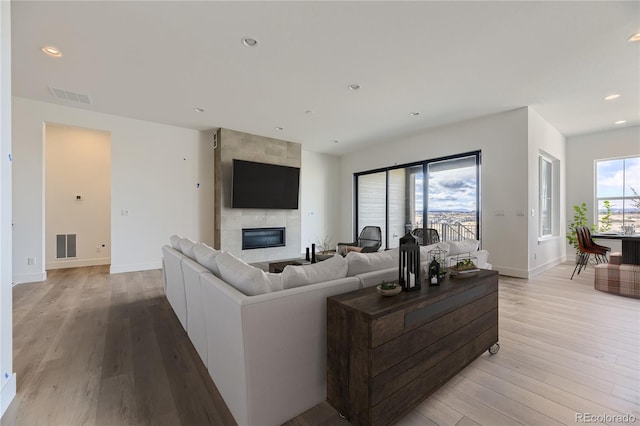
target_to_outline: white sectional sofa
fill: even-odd
[[[163,246],[163,263],[166,295],[229,409],[239,425],[280,425],[326,399],[326,298],[398,278],[398,255],[396,250],[368,254],[351,253],[345,258],[338,256],[313,265],[286,267],[282,274],[270,274],[248,265],[231,255],[174,235],[171,246]],[[427,248],[423,247],[425,264],[428,260]]]

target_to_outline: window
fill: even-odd
[[[397,247],[399,238],[408,232],[429,228],[437,229],[441,241],[471,239],[480,239],[479,201],[480,151],[453,156],[364,172],[355,174],[356,206],[355,225],[356,235],[367,225],[380,226],[383,232],[382,249]]]
[[[552,195],[553,181],[553,162],[549,159],[541,155],[539,158],[539,216],[540,220],[539,225],[539,237],[545,237],[552,236],[553,214],[553,199]]]
[[[624,225],[640,226],[640,156],[623,158],[600,160],[596,160],[596,205],[598,206],[596,219],[599,231],[620,231]]]
[[[538,164],[538,239],[542,240],[560,235],[560,205],[559,201],[560,193],[560,161],[546,152],[540,151]]]

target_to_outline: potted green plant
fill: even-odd
[[[601,226],[600,224],[598,231],[602,232],[606,232],[611,230],[612,226],[612,209],[613,205],[606,199],[603,203],[605,213],[600,219]]]
[[[566,237],[570,245],[575,249],[577,254],[579,252],[579,248],[576,231],[576,228],[588,225],[587,215],[586,217],[587,210],[586,203],[583,202],[582,204],[573,206],[574,213],[573,220],[569,222],[568,229]]]

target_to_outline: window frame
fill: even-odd
[[[538,239],[545,239],[554,237],[554,225],[557,220],[554,213],[555,202],[554,197],[554,160],[545,154],[540,153],[538,157],[538,168],[539,182],[538,193],[538,210],[539,214],[538,227]],[[548,233],[545,233],[545,225],[544,221],[545,217],[543,213],[546,210],[547,219],[549,219],[548,228]],[[543,165],[548,164],[548,174],[543,172]],[[547,208],[542,208],[545,204],[545,200],[547,200],[548,204]],[[546,177],[549,177],[550,181],[545,183]],[[547,188],[547,192],[543,192],[543,188]]]
[[[423,173],[423,228],[426,224],[428,211],[427,201],[428,187],[428,164],[474,156],[475,165],[475,176],[477,188],[476,193],[476,219],[475,234],[481,246],[482,242],[482,228],[481,224],[482,220],[481,210],[481,174],[482,154],[482,150],[477,150],[453,155],[409,163],[380,168],[359,172],[353,173],[353,180],[354,196],[353,201],[354,205],[353,232],[354,241],[357,240],[359,227],[359,201],[358,180],[360,176],[383,172],[385,172],[387,177],[387,183],[385,189],[385,229],[388,231],[383,233],[382,247],[389,247],[389,238],[388,234],[389,226],[389,172],[396,169],[409,168],[421,166]]]
[[[640,155],[632,155],[630,156],[624,156],[598,159],[594,160],[594,199],[593,220],[596,225],[597,229],[600,229],[600,203],[604,201],[616,201],[620,202],[619,207],[616,203],[614,206],[622,211],[622,226],[626,225],[627,210],[625,209],[626,203],[636,199],[636,194],[624,195],[627,180],[626,171],[626,161],[631,159],[640,161]],[[622,172],[622,196],[608,196],[610,197],[599,196],[598,191],[598,164],[601,162],[616,161],[619,160],[623,161]],[[633,188],[637,191],[640,191],[640,188]]]

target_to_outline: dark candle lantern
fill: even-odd
[[[419,290],[421,288],[420,271],[420,247],[414,237],[409,233],[399,239],[399,283],[405,291]]]

